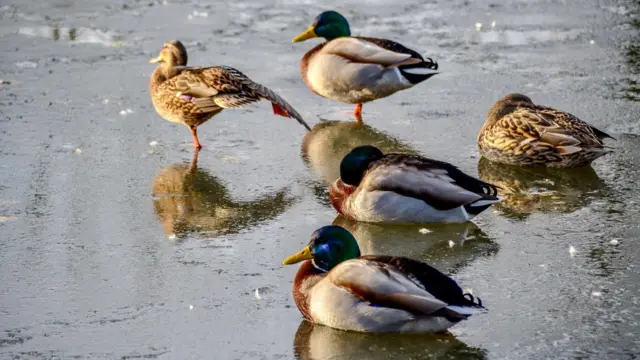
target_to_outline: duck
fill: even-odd
[[[442,332],[474,314],[487,311],[481,300],[469,293],[464,293],[460,286],[451,278],[425,263],[408,258],[384,255],[373,255],[361,256],[355,237],[341,226],[329,225],[316,230],[307,246],[297,253],[286,258],[282,264],[287,265],[303,262],[299,268],[293,282],[293,297],[297,307],[305,319],[318,324],[342,330],[361,332]]]
[[[518,93],[513,93],[505,96],[494,104],[490,110],[487,118],[478,135],[478,145],[481,156],[495,162],[525,167],[573,168],[590,165],[593,161],[611,152],[611,148],[605,146],[603,140],[607,138],[614,139],[612,136],[581,120],[570,113],[535,104],[528,96]]]
[[[352,36],[347,18],[335,11],[325,11],[316,17],[311,26],[291,40],[295,43],[318,37],[323,37],[326,41],[314,47],[304,55],[300,63],[301,75],[307,87],[313,92],[325,98],[348,104],[356,104],[354,115],[358,123],[362,123],[362,107],[364,103],[383,98],[416,85],[439,73],[437,62],[430,58],[425,58],[417,52],[391,40],[379,38]]]
[[[295,119],[310,132],[310,127],[296,110],[281,97],[272,90],[253,81],[237,69],[227,66],[187,67],[188,58],[185,46],[178,40],[165,42],[158,56],[149,60],[150,64],[159,63],[150,78],[150,92],[153,105],[157,113],[163,118],[171,122],[185,125],[190,129],[193,139],[194,148],[199,151],[202,147],[197,134],[197,127],[204,123],[227,108],[236,108],[262,100],[266,100],[272,103],[274,114]]]
[[[365,145],[354,148],[340,162],[340,177],[334,181],[330,188],[329,194],[330,202],[337,211],[346,218],[362,222],[412,224],[466,222],[502,199],[498,194],[498,187],[467,175],[452,164],[416,155],[397,153],[385,154],[375,146]]]

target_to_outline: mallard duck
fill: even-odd
[[[336,11],[325,11],[319,15],[308,29],[294,38],[293,43],[316,37],[324,37],[327,41],[318,45],[305,54],[300,63],[301,74],[308,88],[320,96],[349,104],[357,104],[354,113],[359,123],[362,122],[362,104],[371,101],[389,96],[401,90],[407,89],[437,74],[438,64],[430,58],[424,59],[419,53],[391,40],[384,39],[352,36],[348,21]]]
[[[506,96],[497,102],[490,110],[486,121],[479,133],[478,142],[480,153],[489,160],[501,163],[522,166],[542,166],[559,168],[578,167],[589,165],[594,160],[610,152],[603,144],[603,139],[612,137],[604,132],[586,123],[569,113],[534,104],[530,98],[522,94],[514,93]]]
[[[340,165],[340,177],[330,187],[330,200],[335,209],[344,216],[354,220],[366,222],[408,223],[466,222],[502,199],[497,195],[498,187],[467,175],[451,164],[414,155],[396,153],[384,154],[375,146],[365,145],[354,149],[344,157]]]
[[[180,41],[174,40],[165,43],[158,57],[151,59],[148,63],[161,63],[154,71],[150,80],[150,89],[152,101],[156,111],[160,116],[169,121],[186,125],[190,130],[193,137],[194,147],[198,150],[202,148],[197,135],[197,127],[225,109],[241,107],[247,104],[264,99],[271,102],[275,114],[295,119],[308,130],[311,129],[297,111],[276,93],[264,86],[254,82],[238,70],[227,66],[193,67],[187,67],[187,51]]]
[[[362,256],[355,238],[344,228],[337,226],[325,226],[314,232],[308,245],[299,252],[285,259],[282,265],[287,265],[305,261],[299,269],[293,283],[293,297],[298,308],[304,317],[313,322],[338,329],[365,332],[439,332],[445,330],[475,313],[486,311],[481,301],[469,294],[465,294],[455,281],[429,265],[409,258],[389,256]]]

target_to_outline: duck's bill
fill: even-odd
[[[162,56],[158,56],[158,57],[150,59],[149,62],[151,64],[161,62],[163,61]]]
[[[306,246],[306,247],[297,253],[286,258],[282,263],[282,265],[288,265],[298,263],[305,260],[309,260],[313,258],[310,246]]]
[[[313,25],[309,27],[309,28],[292,39],[293,44],[294,43],[304,41],[308,39],[314,38],[319,36],[315,33]]]

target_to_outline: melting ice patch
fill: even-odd
[[[19,28],[18,33],[25,36],[36,37],[41,37],[57,41],[61,40],[79,43],[99,44],[110,47],[122,45],[122,37],[115,32],[89,28],[69,28],[54,26],[37,26],[35,27],[23,27]]]

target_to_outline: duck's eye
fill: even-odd
[[[321,246],[320,244],[321,251],[324,252],[330,252],[331,248],[328,244],[322,244]]]

